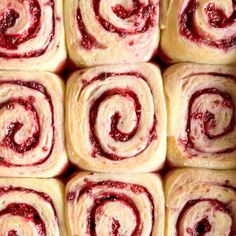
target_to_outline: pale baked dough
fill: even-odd
[[[236,128],[235,119],[236,97],[236,68],[227,66],[217,66],[190,64],[179,64],[170,67],[165,72],[163,76],[168,110],[168,151],[167,158],[171,165],[178,167],[184,166],[223,169],[231,169],[236,168]],[[215,89],[223,95],[207,93],[207,88],[213,93]],[[195,94],[204,90],[206,91],[201,96],[195,97]],[[191,137],[193,145],[188,141],[188,132]],[[210,132],[205,132],[204,127],[204,122],[206,128]],[[188,114],[190,122],[191,126],[188,125]],[[197,112],[199,115],[199,120],[197,117]],[[230,97],[224,99],[224,96]],[[191,103],[193,108],[190,109]],[[209,121],[205,120],[209,118]],[[227,131],[230,126],[231,128]]]
[[[0,189],[4,188],[5,194],[1,190],[0,201],[0,208],[1,214],[10,204],[25,204],[29,206],[34,208],[37,212],[39,216],[44,223],[46,228],[46,235],[51,236],[67,236],[66,229],[64,218],[64,187],[62,183],[57,180],[53,179],[49,179],[45,180],[41,179],[29,179],[0,178]],[[11,231],[16,231],[16,235],[37,235],[39,234],[38,230],[32,222],[28,221],[22,216],[15,214],[2,214],[0,217],[0,235],[6,235]]]
[[[69,157],[72,162],[81,168],[86,170],[102,172],[117,172],[128,173],[153,171],[161,168],[165,159],[166,153],[166,109],[161,76],[160,71],[154,64],[137,64],[106,66],[102,66],[88,69],[76,72],[70,77],[67,83],[66,100],[66,125],[67,147]],[[140,121],[136,131],[134,133],[133,137],[128,138],[123,141],[115,139],[110,133],[114,114],[118,113],[120,117],[116,128],[123,133],[131,133],[137,123],[137,115],[134,108],[137,104],[132,97],[127,93],[133,92],[141,106],[140,113]],[[109,158],[101,152],[99,154],[91,136],[90,113],[93,112],[92,106],[100,99],[101,104],[96,106],[98,109],[97,117],[92,124],[97,137],[103,150],[110,155],[117,155],[113,158]],[[122,96],[118,93],[103,98],[104,94],[108,93],[117,89],[124,91]],[[155,126],[157,138],[150,139],[153,128]],[[124,158],[118,160],[116,156]]]
[[[1,158],[0,165],[0,176],[12,177],[13,176],[36,177],[52,177],[61,173],[68,163],[65,147],[64,128],[64,83],[58,76],[45,72],[16,72],[0,71],[0,102],[1,106],[0,113],[0,125],[1,129],[0,136],[0,154]],[[15,125],[18,121],[21,124],[18,130],[15,127],[15,133],[12,138],[15,142],[7,146],[6,138],[9,134],[11,125]],[[36,138],[33,133],[37,133],[37,128],[39,136],[35,146],[27,149],[25,143]],[[16,145],[20,145],[24,149],[15,149]],[[11,163],[9,167],[7,163]]]
[[[144,62],[149,61],[158,48],[160,35],[159,30],[159,0],[142,0],[141,3],[143,3],[145,7],[138,13],[134,11],[134,14],[129,17],[123,19],[116,15],[112,10],[119,5],[120,5],[129,12],[134,8],[134,1],[125,1],[103,0],[99,1],[99,15],[110,23],[109,27],[116,27],[124,30],[128,32],[137,30],[145,24],[146,20],[142,16],[141,12],[145,10],[148,16],[149,12],[148,4],[155,6],[155,16],[152,22],[153,26],[142,32],[133,34],[133,33],[123,36],[119,35],[119,33],[107,31],[96,17],[92,0],[64,0],[65,8],[64,7],[65,18],[65,25],[67,45],[70,58],[78,67],[87,67],[96,65],[125,63]],[[80,43],[84,37],[85,42],[89,41],[89,38],[92,38],[92,42],[97,41],[98,46],[93,46],[86,48]],[[88,35],[82,36],[79,29],[77,12],[80,8],[81,16],[83,21],[82,32]]]
[[[55,72],[60,72],[66,61],[66,47],[64,29],[64,25],[62,7],[62,0],[35,0],[39,5],[41,11],[40,28],[35,37],[29,39],[19,45],[17,49],[12,49],[0,48],[0,56],[2,52],[8,55],[7,57],[0,57],[0,69],[9,70],[43,70]],[[0,2],[0,13],[5,12],[12,9],[20,15],[13,26],[7,29],[6,34],[23,34],[24,30],[29,30],[31,20],[29,14],[29,9],[33,10],[29,7],[30,1],[21,1],[5,0]],[[46,51],[42,55],[28,58],[24,56],[14,58],[10,55],[17,54],[29,54],[33,51],[39,51],[47,46]],[[50,34],[55,26],[55,34],[50,42],[51,35]],[[54,24],[52,20],[54,13]]]
[[[202,42],[203,43],[195,42],[185,37],[180,33],[179,21],[180,21],[179,17],[183,12],[187,4],[197,2],[198,6],[195,12],[193,10],[194,22],[190,23],[191,27],[196,27],[195,31],[202,35],[203,39],[211,41],[214,43],[218,40],[225,39],[225,44],[230,37],[235,37],[236,27],[236,23],[235,21],[227,27],[213,27],[209,22],[205,10],[210,4],[214,4],[213,7],[226,15],[226,19],[222,20],[221,15],[214,12],[211,16],[215,16],[219,23],[227,22],[235,10],[235,2],[228,0],[215,1],[205,0],[198,1],[188,0],[163,0],[161,3],[161,20],[160,24],[161,30],[161,39],[160,46],[163,58],[168,62],[174,63],[179,62],[190,62],[214,64],[236,64],[236,46],[230,47],[227,49],[214,47]]]
[[[198,169],[179,169],[168,174],[165,183],[166,215],[166,236],[180,235],[185,236],[198,234],[194,232],[198,226],[202,233],[204,228],[210,230],[207,232],[203,232],[207,235],[211,236],[230,235],[231,225],[233,230],[235,230],[236,220],[235,216],[236,214],[236,171],[221,171]]]
[[[111,234],[114,225],[119,225],[118,230],[118,235],[131,235],[135,227],[142,230],[140,236],[162,236],[164,233],[164,198],[162,182],[159,176],[155,174],[116,175],[106,174],[96,174],[83,172],[78,174],[70,180],[66,187],[66,219],[69,236],[70,235],[84,236],[91,235],[89,231],[89,217],[91,209],[95,207],[96,209],[95,213],[96,225],[91,226],[91,228],[95,227],[97,235],[102,236],[106,236]],[[133,211],[136,207],[136,214],[140,214],[140,224],[139,226],[135,220],[135,212]],[[101,199],[95,202],[93,198]],[[88,187],[87,191],[84,190]]]

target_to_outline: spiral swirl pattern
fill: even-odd
[[[0,126],[2,130],[0,133],[0,167],[2,176],[9,176],[13,168],[16,172],[12,175],[39,176],[43,177],[44,174],[52,176],[60,172],[66,162],[65,150],[64,146],[58,147],[61,143],[55,135],[62,136],[61,128],[58,125],[57,117],[55,120],[55,115],[61,116],[61,107],[58,111],[58,104],[51,96],[55,94],[62,98],[62,85],[58,78],[49,74],[24,73],[2,72],[0,80]],[[46,79],[52,80],[48,84],[42,81]],[[51,92],[51,84],[54,88],[55,92]],[[57,151],[60,151],[60,157],[57,157]],[[58,131],[54,130],[58,127]],[[54,168],[51,167],[53,163]]]
[[[161,183],[158,177],[154,175],[138,175],[134,177],[128,176],[123,177],[117,176],[82,173],[71,180],[67,186],[66,193],[67,215],[67,220],[69,232],[72,235],[118,235],[122,234],[135,236],[152,235],[160,236],[163,231],[163,204],[163,196],[161,192]],[[150,181],[145,185],[143,180]],[[152,183],[154,187],[151,191]],[[158,190],[158,185],[160,189]]]
[[[234,151],[236,147],[233,143],[231,143],[222,147],[220,146],[220,142],[222,142],[222,137],[227,137],[227,135],[231,135],[234,130],[235,124],[235,106],[230,95],[219,90],[214,88],[208,88],[196,92],[191,96],[189,104],[189,108],[188,119],[186,128],[187,136],[186,148],[192,148],[200,152],[204,152],[214,154],[221,153],[225,153]],[[236,79],[228,75],[222,74],[216,74],[212,77],[217,76],[222,77],[230,79]],[[204,74],[198,74],[197,76],[204,77]],[[206,99],[208,101],[206,105],[205,103]],[[184,144],[185,144],[185,141],[181,140]],[[201,144],[205,143],[204,146]]]
[[[173,159],[177,158],[178,149],[181,157],[176,161],[176,165],[183,164],[194,166],[223,168],[232,168],[236,165],[234,157],[236,150],[236,127],[235,118],[236,96],[235,92],[236,86],[236,78],[234,69],[225,67],[225,69],[218,67],[197,66],[188,64],[190,65],[178,66],[173,67],[166,74],[166,89],[170,103],[169,110],[172,118],[170,128],[170,143],[169,154],[171,161],[175,162]],[[177,102],[173,96],[173,92],[181,95]],[[174,73],[173,68],[178,68]],[[179,114],[174,115],[177,110]],[[176,128],[174,124],[179,124]],[[183,72],[182,76],[178,73]],[[174,143],[176,141],[176,147]],[[222,166],[222,160],[224,164]]]
[[[187,1],[179,0],[173,4],[174,1],[170,1],[169,5],[166,4],[165,11],[162,47],[168,58],[173,61],[186,61],[217,64],[236,64],[236,4],[234,0],[223,0],[225,1],[213,0],[210,1],[192,0]],[[172,39],[176,39],[174,46],[171,45]]]
[[[31,180],[33,179],[21,180],[12,179],[10,180],[1,180],[0,195],[0,234],[3,235],[13,236],[22,235],[35,235],[40,236],[53,235],[58,236],[65,232],[65,228],[62,224],[62,215],[63,207],[61,203],[54,203],[55,198],[54,193],[60,194],[60,185],[57,181],[51,180],[41,181],[43,180]],[[34,185],[42,185],[38,188],[28,185]],[[52,188],[45,193],[46,187]]]
[[[59,65],[65,58],[65,51],[63,31],[62,12],[62,4],[60,0],[45,0],[41,1],[37,0],[28,0],[20,1],[6,0],[0,2],[0,59],[1,69],[22,69],[22,67],[30,69],[38,69],[41,65],[43,69],[50,70],[56,70]],[[57,59],[53,62],[50,61],[56,54]],[[48,65],[44,65],[45,59]]]
[[[70,1],[69,6],[66,10],[66,29],[68,38],[69,52],[72,59],[77,65],[84,66],[117,63],[146,61],[150,59],[153,53],[157,48],[159,40],[158,24],[159,18],[159,0],[133,0],[125,1],[121,0],[117,1],[109,0],[88,0],[90,1],[82,0],[78,1]]]
[[[67,106],[67,131],[69,148],[73,149],[72,153],[78,152],[78,157],[71,155],[72,161],[86,169],[95,170],[94,167],[98,170],[104,171],[104,166],[110,165],[114,167],[114,171],[119,171],[128,167],[128,163],[132,163],[134,171],[140,167],[138,162],[142,162],[148,165],[152,163],[152,167],[145,168],[158,168],[163,161],[165,145],[164,143],[165,119],[164,97],[159,72],[154,65],[140,65],[138,71],[135,65],[127,66],[121,66],[101,67],[88,70],[79,74],[77,73],[69,80],[67,94],[68,101]],[[86,167],[83,162],[89,163]],[[153,159],[156,154],[158,158]]]
[[[223,235],[230,236],[235,235],[236,231],[235,225],[236,225],[235,217],[236,211],[236,183],[235,181],[236,173],[232,171],[221,171],[197,170],[179,170],[174,172],[168,176],[166,184],[167,206],[167,235],[189,236],[206,235]]]

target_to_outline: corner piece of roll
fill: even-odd
[[[235,169],[236,167],[236,81],[236,68],[228,66],[202,65],[191,64],[177,64],[167,69],[163,75],[168,111],[168,145],[167,158],[170,164],[175,167],[187,166],[190,167],[198,167],[218,169]]]
[[[66,236],[67,234],[64,219],[64,185],[55,179],[49,179],[45,180],[41,179],[28,179],[22,178],[18,179],[10,178],[0,178],[0,235],[14,236],[21,235],[50,236]]]
[[[2,0],[0,4],[0,70],[42,70],[54,72],[60,72],[63,68],[65,64],[67,55],[66,54],[66,48],[64,28],[63,17],[62,0]]]
[[[151,236],[163,236],[164,232],[164,196],[162,182],[160,178],[157,174],[116,175],[106,174],[98,174],[82,172],[76,175],[66,186],[66,221],[69,236],[77,235],[78,236],[85,236],[101,235],[99,236],[116,235]]]
[[[70,59],[79,67],[88,67],[96,65],[126,63],[145,62],[150,60],[157,51],[160,36],[159,23],[159,0],[136,0],[122,1],[110,0],[106,1],[102,0],[65,0],[66,6],[64,9],[65,17],[65,26],[67,43]]]
[[[61,173],[66,167],[68,162],[65,148],[64,127],[64,83],[58,76],[45,72],[15,72],[1,71],[0,74],[0,161],[0,176],[10,177],[14,176],[23,177],[52,177]]]
[[[198,169],[179,169],[168,174],[166,178],[165,185],[166,213],[166,217],[165,236],[193,236],[197,235],[230,236],[236,235],[236,171],[230,171]]]
[[[161,4],[161,31],[160,54],[165,62],[171,63],[182,62],[189,62],[215,64],[236,64],[236,2],[233,0],[222,0],[218,1],[206,0],[163,0]]]
[[[66,125],[67,147],[69,158],[73,163],[82,169],[101,172],[120,172],[127,173],[155,171],[161,168],[165,160],[166,152],[166,109],[161,75],[158,67],[152,64],[137,64],[106,66],[102,66],[79,71],[74,73],[69,79],[67,83],[66,100]]]

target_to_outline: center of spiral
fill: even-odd
[[[210,232],[211,228],[211,224],[209,222],[207,218],[205,218],[203,219],[197,223],[195,227],[195,231],[197,234],[197,236],[203,236],[207,233]]]
[[[43,12],[49,10],[42,10],[41,5],[42,1],[34,0],[18,0],[19,3],[19,4],[9,4],[0,12],[0,48],[3,50],[0,50],[0,57],[7,58],[26,58],[37,57],[45,53],[54,37],[55,33],[55,23],[54,4],[54,0],[48,0],[47,5],[45,2],[44,7],[50,8],[52,13],[52,19],[48,19],[52,21],[51,31],[50,29],[46,30],[49,33],[42,36],[46,39],[49,38],[45,43],[44,47],[38,48],[30,48],[26,46],[28,50],[24,52],[18,52],[19,48],[24,46],[29,40],[32,40],[34,46],[36,40],[41,37],[42,26],[43,22],[42,18]],[[22,6],[18,8],[18,5],[21,4]]]
[[[7,9],[1,14],[0,19],[0,33],[5,33],[6,30],[11,27],[15,25],[16,20],[19,18],[19,14],[13,9]]]
[[[119,221],[113,218],[112,227],[112,236],[118,236],[119,235],[119,231],[120,225]]]
[[[235,106],[233,101],[231,95],[227,93],[214,88],[208,88],[201,90],[199,90],[192,94],[189,102],[188,113],[188,117],[186,127],[187,141],[180,140],[181,145],[185,145],[185,150],[187,151],[191,149],[200,152],[218,153],[223,152],[231,152],[234,148],[232,145],[221,149],[217,146],[217,142],[223,138],[223,136],[232,134],[234,130],[235,124]],[[201,146],[203,142],[205,145]]]
[[[180,16],[179,23],[179,30],[181,34],[186,38],[196,43],[202,43],[210,46],[216,48],[222,49],[226,51],[227,50],[236,45],[235,34],[234,34],[228,38],[224,37],[225,33],[222,33],[223,38],[219,39],[215,39],[211,37],[207,36],[210,32],[203,32],[206,31],[202,28],[203,22],[197,22],[196,15],[197,15],[197,11],[201,11],[200,4],[200,0],[189,0],[187,5],[182,12]],[[222,9],[218,8],[214,3],[210,3],[205,7],[204,12],[207,18],[207,23],[209,28],[213,28],[212,27],[224,30],[225,29],[233,26],[236,16],[235,5],[235,1],[232,1],[232,15],[227,16]]]
[[[34,125],[31,129],[31,130],[26,131],[30,133],[30,137],[19,143],[16,140],[16,136],[18,132],[22,129],[24,125],[21,120],[21,118],[18,119],[10,123],[7,127],[7,131],[5,136],[1,142],[0,144],[1,146],[10,148],[15,151],[19,153],[23,153],[30,150],[36,146],[39,140],[40,135],[40,131],[39,118],[37,112],[32,104],[35,98],[31,97],[27,100],[25,100],[21,98],[13,99],[12,99],[1,104],[0,105],[0,109],[6,108],[6,111],[13,112],[18,112],[23,109],[24,109],[25,112],[29,113]]]
[[[26,220],[33,223],[34,224],[36,229],[37,229],[38,235],[46,236],[46,226],[38,212],[34,207],[25,203],[11,203],[13,204],[9,204],[6,208],[1,211],[0,212],[0,216],[6,215],[9,214],[22,217]],[[14,230],[12,230],[8,232],[8,236],[17,236],[17,232]]]

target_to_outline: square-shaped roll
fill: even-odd
[[[95,0],[67,0],[65,10],[65,26],[67,43],[70,59],[79,67],[88,67],[96,65],[111,64],[127,63],[144,62],[149,61],[156,52],[158,47],[160,35],[159,31],[159,0],[141,1],[121,1],[111,0],[107,1]]]
[[[45,180],[39,179],[24,179],[0,178],[0,235],[16,236],[17,235],[37,235],[60,236],[67,236],[64,220],[64,188],[63,184],[56,180],[52,179]]]
[[[162,14],[161,27],[162,25],[161,36],[160,51],[163,59],[167,62],[175,63],[178,62],[190,62],[214,64],[236,64],[236,23],[235,19],[236,7],[236,2],[232,0],[222,0],[218,1],[204,0],[163,0],[161,3],[162,8],[161,10]]]
[[[168,148],[167,159],[172,166],[179,167],[184,166],[223,169],[232,169],[236,168],[236,110],[236,68],[225,66],[217,66],[189,64],[178,64],[170,67],[164,74],[164,80],[168,111]]]
[[[66,94],[66,125],[67,147],[70,160],[76,165],[82,169],[101,172],[119,172],[128,173],[153,171],[161,168],[165,159],[166,151],[166,109],[161,75],[159,68],[152,64],[137,64],[106,66],[102,66],[88,69],[76,72],[70,77],[67,83]]]
[[[201,169],[179,169],[168,174],[165,183],[166,215],[165,235],[168,236],[179,235],[183,236],[196,235],[212,235],[216,236],[231,235],[235,235],[236,231],[236,171],[221,171]]]
[[[13,72],[1,71],[0,74],[0,176],[13,177],[11,176],[34,177],[52,177],[61,173],[68,163],[65,147],[64,128],[64,83],[58,76],[45,72]]]
[[[154,174],[121,175],[101,174],[96,174],[83,172],[78,174],[70,180],[66,187],[66,219],[68,232],[69,236],[76,235],[80,236],[85,235],[99,235],[103,236],[112,235],[116,235],[163,236],[164,232],[164,198],[162,182],[158,175]]]
[[[62,6],[62,0],[32,0],[28,1],[20,0],[5,0],[0,2],[0,69],[11,70],[43,70],[55,72],[59,72],[63,68],[66,61],[66,52]]]

